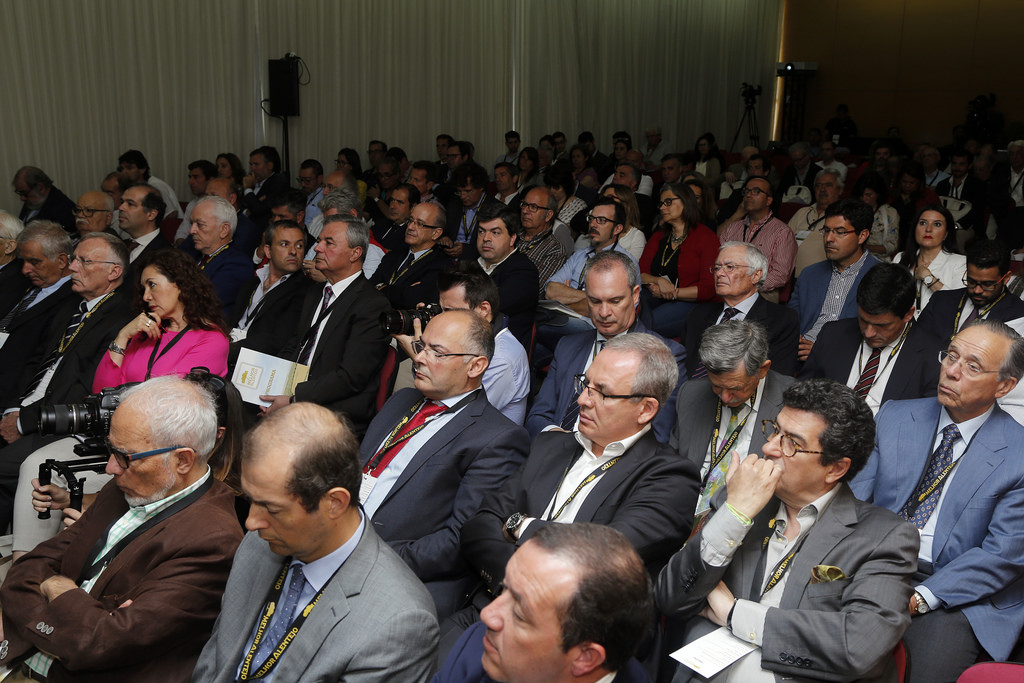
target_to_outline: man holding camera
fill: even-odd
[[[471,310],[451,310],[435,316],[413,342],[415,387],[396,392],[370,424],[361,443],[362,475],[360,501],[375,530],[409,565],[431,593],[441,620],[459,609],[474,580],[460,554],[459,530],[467,518],[479,509],[485,496],[497,490],[522,465],[529,448],[529,435],[490,405],[480,383],[494,353],[494,337],[490,324]]]
[[[212,629],[235,551],[243,536],[234,511],[234,495],[227,486],[213,478],[207,460],[217,440],[217,418],[214,400],[205,390],[176,377],[160,377],[126,391],[111,420],[106,471],[114,477],[75,525],[42,544],[12,566],[1,591],[4,639],[0,641],[0,664],[15,671],[7,680],[94,681],[130,680],[135,682],[187,680]]]

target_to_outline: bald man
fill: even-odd
[[[112,198],[103,191],[89,191],[80,196],[73,210],[76,230],[79,237],[92,232],[112,232],[111,225],[114,213],[114,203]]]

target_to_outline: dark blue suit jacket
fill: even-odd
[[[543,383],[524,425],[532,438],[549,425],[558,425],[570,403],[575,401],[574,376],[583,373],[588,355],[592,351],[596,336],[596,330],[564,336],[558,344],[546,378]],[[675,420],[675,402],[680,388],[687,377],[685,367],[686,351],[680,344],[672,340],[668,340],[647,329],[638,319],[632,331],[652,334],[663,340],[672,352],[679,368],[679,380],[666,405],[661,406],[653,422],[653,430],[658,441],[662,443],[668,443]]]
[[[431,683],[498,683],[487,674],[482,667],[483,639],[486,628],[483,623],[478,622],[464,632],[447,658],[440,672],[432,679]],[[630,659],[625,669],[618,672],[612,683],[649,683],[650,679],[635,659]]]
[[[489,404],[482,391],[419,449],[372,517],[373,528],[403,559],[424,583],[434,599],[440,620],[461,608],[469,589],[475,582],[460,554],[460,529],[468,517],[479,510],[486,495],[498,490],[506,479],[519,471],[529,450],[529,438],[524,429],[502,415]],[[368,426],[361,447],[361,462],[365,464],[392,430],[423,397],[419,391],[408,388],[394,394]]]
[[[832,274],[832,263],[828,259],[811,265],[804,269],[797,280],[788,306],[797,311],[799,318],[799,330],[801,337],[813,326],[821,311]],[[857,316],[857,305],[856,300],[857,290],[863,278],[869,270],[880,262],[868,253],[867,259],[857,276],[844,302],[839,318],[852,318]]]
[[[935,292],[921,313],[918,324],[946,342],[953,336],[956,313],[966,292],[965,288]],[[995,304],[985,317],[1003,321],[1014,320],[1024,316],[1024,301],[1007,291],[1005,296]],[[966,314],[963,314],[959,325],[964,326]]]
[[[225,321],[229,318],[239,290],[254,274],[255,266],[250,257],[239,251],[229,246],[208,262],[203,270],[204,275],[211,281],[223,306],[223,314]]]
[[[982,646],[996,661],[1008,659],[1024,624],[1024,542],[1020,539],[1024,523],[1024,460],[1018,451],[1024,440],[1024,429],[996,405],[993,413],[975,435],[944,491],[932,547],[934,574],[922,583],[950,608],[961,608]],[[916,489],[928,461],[942,408],[935,398],[889,402],[878,411],[875,448],[867,464],[850,485],[858,498],[898,512]]]

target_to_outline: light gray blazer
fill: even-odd
[[[323,595],[274,670],[274,683],[344,680],[349,683],[377,681],[427,682],[436,669],[436,654],[439,632],[433,602],[425,588],[399,557],[366,525],[356,549],[327,586]],[[212,637],[201,654],[192,680],[197,683],[232,683],[268,591],[284,561],[254,532],[249,532],[238,549]]]

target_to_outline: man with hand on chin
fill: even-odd
[[[815,379],[793,385],[783,393],[783,407],[776,420],[763,420],[766,439],[763,459],[752,453],[743,459],[734,451],[724,487],[711,500],[711,516],[699,534],[676,553],[656,581],[656,604],[664,614],[685,621],[687,643],[722,627],[757,648],[735,661],[715,680],[776,681],[776,673],[785,677],[837,676],[868,681],[885,680],[886,664],[892,662],[891,652],[911,621],[905,607],[912,592],[908,580],[915,569],[919,540],[912,526],[885,510],[857,500],[846,483],[864,466],[872,447],[875,429],[870,409],[849,389],[833,381]],[[694,672],[680,665],[673,681],[687,681]]]

